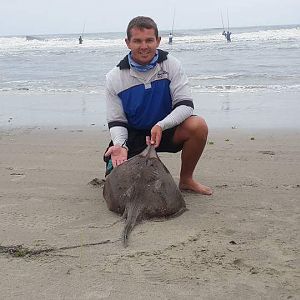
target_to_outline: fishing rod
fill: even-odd
[[[174,27],[175,13],[175,7],[174,9],[173,18],[172,25],[172,29],[171,32],[173,36]]]
[[[227,18],[228,28],[228,32],[229,30],[229,22],[228,11],[228,7],[227,9]]]
[[[221,9],[220,11],[221,19],[222,23],[223,31],[225,31],[223,18]]]
[[[84,33],[85,29],[86,21],[85,19],[82,32],[81,37],[83,38]]]

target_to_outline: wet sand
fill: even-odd
[[[296,299],[299,295],[299,218],[300,164],[300,130],[250,130],[235,129],[211,130],[207,146],[195,174],[196,178],[204,184],[211,186],[215,192],[211,197],[185,193],[184,197],[189,210],[177,218],[163,222],[148,221],[136,226],[130,237],[128,249],[123,248],[120,239],[123,223],[113,223],[121,218],[109,211],[102,196],[102,187],[87,184],[94,178],[103,178],[104,170],[102,155],[108,141],[108,132],[97,128],[74,128],[40,129],[36,126],[0,130],[0,299]],[[164,154],[159,155],[178,183],[179,163],[179,154]]]
[[[298,117],[300,109],[299,93],[293,92],[264,92],[242,93],[235,92],[219,93],[206,93],[200,92],[195,89],[192,91],[195,107],[194,113],[204,117],[210,128],[228,128],[235,127],[248,129],[252,128],[259,129],[263,128],[266,129],[289,129],[300,128],[300,118]],[[76,93],[62,94],[21,94],[17,95],[5,94],[1,95],[0,112],[0,128],[17,128],[21,127],[26,128],[34,126],[61,127],[88,127],[95,126],[102,128],[107,125],[106,118],[106,113],[104,89],[98,94],[83,94]]]

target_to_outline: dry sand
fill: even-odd
[[[195,174],[198,180],[214,189],[213,196],[183,194],[189,210],[179,217],[165,222],[148,221],[136,226],[130,237],[128,248],[124,249],[119,239],[123,226],[122,221],[113,225],[120,217],[108,210],[102,196],[102,188],[87,184],[95,177],[103,178],[104,168],[102,155],[108,140],[108,133],[99,129],[56,129],[22,128],[0,132],[0,299],[295,299],[299,297],[299,247],[300,131],[286,131],[214,130],[210,132],[209,141]],[[164,154],[159,155],[178,183],[179,154]]]

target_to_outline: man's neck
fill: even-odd
[[[136,62],[133,58],[131,54],[131,51],[128,55],[128,60],[131,68],[139,72],[146,72],[154,68],[156,65],[158,58],[158,51],[156,51],[156,53],[154,57],[152,59],[148,64],[142,65]]]

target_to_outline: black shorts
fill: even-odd
[[[140,153],[147,147],[146,142],[146,136],[151,136],[151,130],[140,130],[129,128],[128,131],[128,136],[127,145],[129,150],[128,153],[128,159]],[[156,149],[157,152],[168,152],[175,153],[181,151],[183,147],[183,144],[174,144],[173,139],[177,126],[166,130],[162,131],[162,137],[160,145]],[[104,162],[108,163],[111,157],[104,157]],[[111,140],[107,149],[114,144]]]

